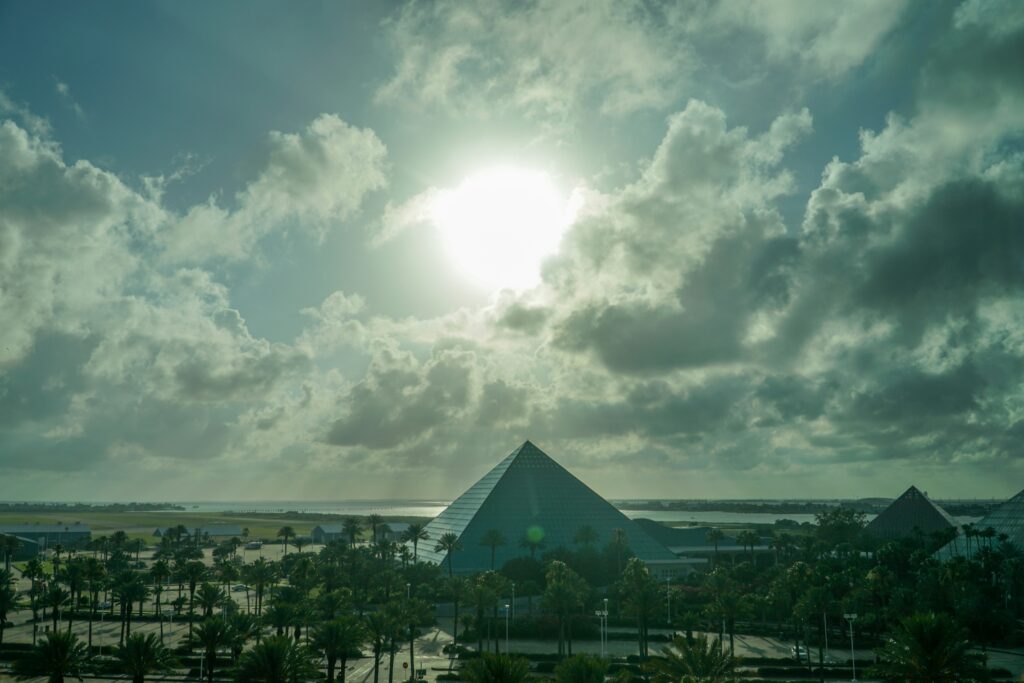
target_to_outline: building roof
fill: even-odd
[[[480,544],[483,537],[491,529],[500,531],[506,542],[495,549],[495,568],[500,567],[510,559],[530,554],[529,549],[522,547],[521,540],[528,536],[541,542],[540,552],[561,547],[572,547],[579,528],[590,526],[596,531],[599,546],[611,541],[613,529],[624,530],[633,553],[643,560],[674,560],[674,555],[663,545],[530,442],[526,441],[474,484],[426,527],[430,539],[419,542],[418,557],[428,561],[444,564],[448,555],[434,549],[437,541],[447,532],[459,536],[462,548],[453,554],[453,570],[466,573],[491,569],[491,548]]]
[[[909,535],[915,528],[927,533],[956,527],[956,523],[948,513],[914,486],[910,487],[865,527],[867,532],[879,538],[890,539],[900,538]]]
[[[89,526],[77,522],[73,524],[0,524],[0,534],[11,535],[17,535],[25,533],[92,533]]]
[[[312,531],[316,532],[319,528],[320,532],[331,534],[340,534],[345,533],[342,523],[323,523],[325,524],[320,524],[314,527]]]
[[[242,527],[239,525],[222,524],[218,525],[208,525],[196,527],[185,526],[190,535],[194,534],[197,528],[201,535],[215,536],[242,537]],[[162,527],[154,530],[154,536],[164,536],[173,527]]]
[[[1024,549],[1024,489],[1013,497],[995,509],[972,526],[980,532],[992,527],[996,537],[1005,534],[1008,542],[1020,549]],[[955,556],[973,556],[981,547],[985,547],[999,543],[996,538],[987,539],[977,538],[969,539],[960,534],[935,554],[940,559],[949,559]]]

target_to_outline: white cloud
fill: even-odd
[[[620,115],[644,109],[665,107],[677,97],[678,88],[692,68],[686,46],[661,29],[664,16],[639,2],[541,0],[533,3],[510,4],[494,0],[481,3],[445,2],[408,4],[385,25],[396,54],[396,72],[378,92],[378,100],[407,102],[414,106],[448,107],[473,113],[496,112],[511,106],[539,116],[561,118],[577,114],[582,105],[591,105],[607,115]]]
[[[302,133],[271,132],[269,138],[269,158],[260,175],[235,196],[235,208],[224,208],[213,195],[205,204],[195,205],[161,235],[164,257],[169,263],[200,263],[212,260],[240,260],[254,253],[261,239],[273,232],[300,231],[320,238],[335,225],[352,217],[358,210],[365,196],[386,186],[386,148],[373,131],[354,127],[332,114],[321,114]]]

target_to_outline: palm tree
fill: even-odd
[[[619,582],[619,588],[624,600],[624,605],[627,611],[632,613],[636,617],[639,655],[642,660],[648,656],[648,623],[655,610],[661,606],[661,596],[655,580],[651,577],[645,564],[639,559],[634,557],[629,560]]]
[[[617,528],[612,530],[612,537],[610,545],[615,551],[617,562],[617,573],[622,574],[622,560],[624,552],[628,549],[628,538],[624,530]]]
[[[498,654],[484,653],[480,658],[474,659],[461,669],[460,677],[469,683],[522,683],[527,679],[529,672],[529,666],[526,659],[505,654]]]
[[[598,533],[591,525],[585,525],[579,528],[574,538],[574,543],[588,548],[598,541]]]
[[[164,583],[170,578],[170,568],[166,560],[161,559],[154,562],[150,569],[150,576],[154,583],[153,592],[155,601],[155,608],[159,625],[161,643],[163,640],[164,628],[161,607],[161,596],[164,589]]]
[[[348,538],[350,546],[354,548],[358,536],[362,529],[362,526],[358,518],[352,517],[344,519],[343,526],[343,531]]]
[[[247,574],[246,581],[254,587],[256,594],[256,614],[260,615],[262,611],[263,599],[266,588],[273,585],[278,576],[277,568],[274,564],[260,558],[247,568]]]
[[[288,550],[288,541],[296,536],[294,529],[290,526],[285,525],[277,531],[277,537],[283,539],[284,547],[284,554],[286,557]]]
[[[5,569],[0,571],[0,647],[3,643],[3,637],[8,615],[14,611],[18,606],[17,595],[13,577],[9,571]]]
[[[49,585],[44,596],[44,604],[50,608],[53,624],[53,630],[57,630],[59,616],[61,608],[68,604],[71,595],[65,589],[55,582]]]
[[[745,549],[749,548],[751,561],[753,561],[753,551],[755,546],[760,542],[760,538],[757,534],[750,530],[743,530],[737,536],[737,540],[741,545]]]
[[[264,639],[242,655],[235,679],[241,683],[299,683],[317,676],[318,672],[305,648],[297,644],[288,636],[272,636]]]
[[[378,541],[378,527],[383,521],[383,517],[378,514],[371,514],[367,518],[372,530],[372,544],[376,545]]]
[[[46,677],[49,683],[63,683],[66,676],[79,677],[87,656],[85,645],[73,634],[60,631],[53,631],[46,634],[46,638],[34,646],[23,659],[17,660],[14,664],[14,671],[19,680],[37,677]]]
[[[17,552],[21,545],[20,541],[16,536],[0,534],[0,549],[4,554],[4,569],[9,573],[11,570],[11,564],[13,557]]]
[[[714,559],[717,564],[718,558],[719,542],[725,538],[724,533],[718,528],[711,528],[706,535],[707,540],[713,544],[714,548]]]
[[[364,616],[364,622],[369,640],[371,644],[374,656],[373,677],[374,683],[378,683],[379,677],[380,660],[388,640],[389,635],[393,629],[391,624],[389,615],[382,611],[378,611]]]
[[[153,633],[146,634],[136,633],[126,639],[125,643],[119,646],[115,655],[119,663],[119,667],[122,672],[132,677],[133,683],[144,683],[145,676],[152,672],[171,670],[175,662],[170,652]]]
[[[357,652],[367,638],[367,633],[365,628],[359,620],[351,616],[342,616],[323,623],[314,630],[312,641],[314,649],[323,654],[327,662],[327,683],[334,683],[335,677],[335,667],[340,659],[341,683],[345,683],[345,675],[348,658],[353,652]]]
[[[195,595],[198,583],[205,577],[207,570],[203,562],[196,560],[192,560],[185,564],[183,570],[183,576],[188,583],[189,595],[189,609],[188,622],[189,626],[188,637],[191,641],[193,631],[194,609]]]
[[[229,598],[223,590],[205,581],[198,589],[196,593],[199,605],[203,611],[203,617],[206,618],[213,616],[213,610],[224,605]]]
[[[404,540],[413,544],[413,561],[418,560],[418,542],[421,540],[429,540],[429,535],[423,523],[410,523],[404,535]]]
[[[557,683],[604,683],[611,660],[591,655],[581,654],[565,659],[555,667],[555,679]]]
[[[545,609],[556,616],[558,623],[558,655],[566,654],[566,626],[569,625],[568,642],[568,655],[572,654],[571,618],[582,608],[587,588],[586,581],[564,563],[556,560],[550,563],[545,577],[547,585],[542,600]]]
[[[504,536],[498,529],[490,529],[481,537],[480,545],[490,547],[491,553],[491,570],[494,571],[496,548],[499,546],[503,546],[507,543]]]
[[[685,677],[707,683],[723,683],[733,678],[736,660],[732,655],[724,653],[718,638],[710,642],[705,634],[699,634],[691,641],[682,636],[675,636],[670,647],[662,647],[663,659],[652,660],[649,666],[655,672],[654,683],[676,683]]]
[[[535,555],[536,551],[544,546],[543,540],[541,538],[537,538],[527,533],[523,537],[519,542],[519,546],[529,550],[531,559],[535,559]]]
[[[966,633],[947,615],[926,614],[911,616],[903,619],[884,647],[877,651],[878,661],[871,673],[884,681],[904,681],[910,683],[923,683],[935,681],[948,681],[971,680],[982,675],[982,667],[977,656],[970,653]]]
[[[227,621],[221,616],[213,616],[205,619],[195,630],[195,639],[202,647],[208,681],[213,682],[214,670],[216,663],[217,651],[222,648],[230,646],[232,642],[231,628]]]
[[[458,536],[454,532],[449,532],[442,535],[435,547],[435,552],[443,552],[447,554],[447,559],[449,571],[449,576],[453,576],[453,556],[456,551],[463,548]]]
[[[41,582],[45,575],[40,561],[36,558],[32,558],[26,564],[25,568],[22,572],[22,576],[31,582],[29,594],[30,600],[30,606],[33,616],[33,645],[36,644],[37,638],[39,617],[38,613],[39,603],[39,598],[41,594]]]

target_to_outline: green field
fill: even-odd
[[[131,538],[140,538],[149,543],[155,543],[158,539],[153,536],[154,529],[182,524],[191,529],[198,527],[219,524],[231,524],[250,529],[250,538],[268,540],[275,539],[278,530],[285,525],[290,526],[300,535],[308,536],[314,527],[322,523],[338,523],[345,518],[338,516],[316,516],[282,513],[249,514],[231,513],[207,513],[163,511],[159,512],[116,512],[26,513],[0,512],[0,524],[31,523],[58,524],[72,524],[79,522],[91,527],[93,538],[111,534],[116,531],[123,531]],[[392,522],[427,521],[421,518],[401,517],[386,517],[385,521]]]

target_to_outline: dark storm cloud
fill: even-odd
[[[348,410],[347,415],[334,421],[325,437],[327,443],[342,446],[362,446],[374,449],[382,449],[398,446],[418,437],[461,413],[470,402],[472,386],[472,354],[449,350],[437,352],[427,363],[420,364],[408,355],[385,350],[379,353],[366,378],[350,389],[341,400]]]

